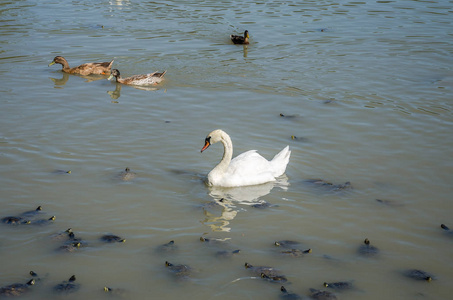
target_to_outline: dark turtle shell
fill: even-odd
[[[324,282],[324,287],[325,287],[337,290],[341,290],[352,289],[353,287],[352,282],[343,281],[341,282],[332,282],[330,283]]]
[[[272,267],[262,266],[258,266],[256,267],[246,262],[245,264],[245,268],[249,270],[257,276],[261,276],[259,277],[264,278],[262,275],[264,274],[265,276],[272,277],[276,277],[281,276],[281,273],[276,269]]]
[[[407,277],[417,280],[421,280],[430,282],[431,281],[432,281],[434,276],[431,274],[422,270],[416,269],[411,269],[403,272],[403,274]]]
[[[189,266],[181,264],[176,265],[166,261],[165,264],[166,267],[174,274],[178,277],[183,278],[188,277],[191,273],[191,269]]]
[[[68,228],[67,230],[60,232],[57,233],[52,235],[51,238],[53,240],[58,241],[63,240],[67,240],[71,239],[72,228]]]
[[[360,255],[369,257],[371,256],[375,256],[379,253],[379,249],[371,245],[367,237],[364,241],[364,244],[359,247],[358,251]]]
[[[178,250],[178,246],[176,245],[174,240],[172,240],[167,243],[161,245],[156,248],[156,251],[162,253],[170,253],[175,252]]]
[[[310,297],[317,300],[335,300],[337,299],[336,295],[328,291],[324,291],[311,288],[310,289]]]
[[[35,284],[35,280],[31,279],[26,283],[25,284],[21,283],[16,283],[3,287],[0,288],[0,296],[4,297],[15,296],[19,296],[23,294],[28,291],[29,287],[30,287]]]
[[[306,254],[312,253],[312,249],[303,250],[295,249],[291,249],[287,250],[284,250],[279,253],[293,257],[300,257]]]
[[[54,216],[51,217],[47,219],[42,219],[38,220],[30,221],[30,224],[38,226],[43,226],[51,224],[55,221],[56,217]]]
[[[110,234],[106,234],[108,235],[104,235],[100,238],[102,242],[112,243],[117,242],[124,243],[126,240],[116,235]]]
[[[28,224],[32,223],[30,221],[25,219],[21,217],[12,216],[8,216],[1,219],[2,223],[8,224],[11,225],[17,225]]]
[[[293,248],[295,246],[299,245],[300,243],[296,241],[288,240],[282,240],[280,241],[275,241],[274,244],[276,246],[286,248]]]
[[[136,177],[136,173],[131,171],[130,168],[126,167],[126,169],[120,173],[120,176],[121,180],[125,181],[129,181],[135,178]]]
[[[61,282],[63,283],[57,284],[54,288],[54,290],[60,293],[71,293],[75,292],[80,288],[80,284],[76,283],[75,284],[76,279],[75,275],[73,275],[66,281]]]
[[[42,206],[39,206],[34,210],[27,211],[21,214],[21,217],[26,218],[30,218],[36,216],[38,214],[42,213]]]
[[[286,276],[282,275],[273,274],[267,275],[263,273],[261,273],[260,276],[261,278],[271,282],[277,282],[282,283],[287,282],[287,280]]]
[[[215,256],[218,258],[229,258],[235,255],[236,254],[240,253],[240,250],[238,249],[236,250],[231,251],[225,250],[221,250],[216,252]]]
[[[306,180],[306,182],[314,184],[321,187],[326,188],[333,191],[339,191],[353,188],[350,182],[349,181],[344,183],[345,184],[340,184],[336,185],[334,184],[321,179],[309,179],[311,180]]]
[[[286,300],[297,300],[302,299],[300,295],[293,293],[288,292],[286,288],[283,286],[281,286],[280,290],[282,293],[281,295],[280,293],[280,298]]]

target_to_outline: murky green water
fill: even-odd
[[[314,1],[240,1],[101,1],[22,1],[0,3],[0,96],[0,161],[1,217],[17,215],[42,205],[44,213],[37,219],[57,216],[50,226],[0,226],[0,286],[28,281],[30,269],[40,274],[42,279],[24,296],[31,299],[68,298],[104,299],[103,286],[125,289],[122,299],[156,298],[177,299],[278,299],[281,284],[264,281],[245,269],[244,263],[277,267],[287,278],[286,289],[307,297],[311,288],[323,289],[323,282],[352,281],[356,289],[335,293],[339,299],[447,299],[451,293],[453,258],[451,250],[453,239],[439,227],[443,223],[453,228],[452,181],[452,94],[453,81],[452,2],[404,1],[346,2]],[[238,189],[207,188],[202,179],[222,157],[220,144],[200,154],[206,134],[220,127],[231,135],[236,155],[253,148],[268,159],[288,144],[293,152],[285,176],[278,183]],[[57,54],[66,57],[70,65],[115,59],[114,65],[124,76],[167,70],[166,82],[151,91],[118,85],[103,78],[64,75],[57,66],[46,67]],[[56,251],[64,242],[52,240],[52,235],[70,228],[88,245],[70,254]],[[298,240],[300,250],[312,249],[312,253],[297,258],[280,255],[275,240]],[[58,296],[51,288],[74,274],[82,287],[73,294]],[[187,264],[193,269],[189,279],[177,279],[165,266],[165,261]],[[436,277],[431,283],[404,278],[402,271],[414,268],[428,271]],[[356,251],[366,237],[381,251],[377,257],[361,257]],[[350,181],[352,189],[338,190],[305,182],[318,177],[336,185]],[[230,43],[229,34],[241,34],[247,28],[252,42],[246,47]],[[119,234],[128,241],[120,244],[104,244],[98,239],[105,233]],[[127,166],[138,175],[125,183],[118,176]],[[174,239],[177,251],[160,253],[157,247]],[[221,244],[200,243],[200,236],[225,240]],[[217,251],[242,250],[231,257],[218,257]],[[252,206],[260,203],[272,204],[265,209]],[[71,170],[71,175],[54,170]]]

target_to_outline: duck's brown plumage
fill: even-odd
[[[156,72],[152,73],[139,75],[135,75],[125,78],[121,78],[121,76],[119,70],[115,69],[111,70],[111,74],[108,79],[110,80],[114,77],[116,78],[116,82],[129,85],[136,85],[140,86],[153,85],[157,84],[163,81],[164,80],[163,76],[167,73],[165,71],[161,73]]]
[[[86,63],[76,67],[70,69],[68,62],[64,57],[60,56],[56,56],[52,62],[48,65],[50,66],[54,64],[62,64],[62,71],[66,73],[72,74],[87,75],[106,75],[110,74],[111,68],[114,60],[108,62],[104,62]]]
[[[230,35],[230,37],[231,39],[234,44],[249,44],[249,35],[247,30],[246,29],[243,36],[234,35]]]

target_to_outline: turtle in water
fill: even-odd
[[[29,220],[27,220],[21,217],[12,216],[8,216],[1,219],[2,223],[12,225],[18,225],[29,224],[32,222]]]
[[[279,253],[286,255],[293,257],[300,257],[306,254],[312,253],[312,248],[305,250],[294,249],[284,250]]]
[[[227,239],[212,238],[208,238],[200,237],[200,241],[204,243],[208,243],[212,245],[221,245],[225,244]]]
[[[127,240],[116,235],[110,234],[106,234],[101,237],[100,240],[107,243],[111,243],[118,242],[123,243]]]
[[[176,265],[167,261],[166,260],[165,265],[173,274],[179,278],[184,278],[188,277],[191,273],[191,269],[189,266],[181,264]]]
[[[280,293],[280,298],[284,300],[294,300],[303,299],[297,294],[288,292],[287,289],[283,286],[281,286],[280,290],[282,293],[281,295]]]
[[[407,277],[417,280],[421,280],[429,282],[432,281],[434,276],[431,274],[422,270],[416,269],[411,269],[403,272],[403,274]]]
[[[52,172],[55,174],[71,174],[71,170],[67,170],[57,169]]]
[[[367,256],[374,256],[378,254],[379,253],[379,249],[374,246],[371,245],[369,240],[367,237],[364,241],[364,244],[359,247],[358,251],[360,255]]]
[[[57,241],[63,240],[67,240],[72,239],[73,231],[72,233],[72,228],[68,228],[67,230],[60,232],[57,233],[51,236],[51,239]]]
[[[124,296],[124,295],[126,292],[126,290],[119,288],[113,288],[105,286],[103,289],[106,293],[117,296]]]
[[[288,240],[282,240],[280,241],[275,241],[274,244],[275,246],[285,248],[293,248],[294,246],[298,246],[300,243],[296,241]]]
[[[287,280],[286,276],[282,275],[274,274],[267,275],[263,273],[261,273],[260,276],[261,278],[271,282],[278,282],[280,283],[287,282]]]
[[[25,284],[21,283],[16,283],[6,286],[0,288],[0,296],[3,297],[15,296],[19,296],[27,292],[28,292],[29,288],[35,284],[35,280],[31,279],[26,283]]]
[[[451,236],[453,236],[453,230],[450,230],[450,228],[444,224],[441,224],[440,227],[444,230]]]
[[[343,290],[352,289],[353,287],[352,282],[348,281],[342,281],[338,282],[332,282],[330,283],[324,282],[324,287],[333,289],[338,290]]]
[[[161,245],[156,248],[156,251],[162,253],[170,253],[175,252],[178,250],[178,246],[176,245],[174,240],[172,240],[167,243]]]
[[[263,276],[264,275],[270,278],[277,278],[278,276],[282,276],[280,272],[274,268],[272,267],[262,266],[258,266],[256,267],[246,262],[245,264],[245,268],[250,270],[251,272],[260,277],[266,279],[268,279]]]
[[[43,219],[32,221],[30,221],[32,225],[42,226],[51,224],[52,222],[53,224],[53,220],[54,222],[56,218],[57,217],[53,216],[47,219]]]
[[[66,244],[59,247],[58,249],[59,251],[68,252],[73,252],[79,249],[82,245],[80,242],[73,242]]]
[[[125,181],[129,181],[135,178],[136,177],[136,173],[131,171],[129,167],[126,167],[125,170],[120,173],[120,176],[121,180]]]
[[[335,294],[328,291],[324,291],[315,289],[314,288],[310,288],[310,297],[317,300],[336,300],[337,298]]]
[[[251,207],[259,209],[265,209],[267,208],[279,206],[277,205],[271,204],[268,202],[265,201],[251,205]]]
[[[353,188],[351,183],[349,181],[344,183],[345,184],[340,184],[336,185],[334,184],[321,179],[309,179],[311,180],[306,180],[306,182],[314,184],[321,187],[326,188],[333,191],[339,191]]]
[[[75,275],[73,275],[66,281],[61,282],[63,283],[57,284],[54,288],[54,290],[61,293],[71,293],[75,292],[80,288],[80,284],[76,283],[75,284],[76,279]]]
[[[216,252],[215,256],[218,258],[229,258],[241,252],[239,251],[241,250],[237,249],[232,251],[225,250],[221,250]]]
[[[21,217],[24,218],[30,218],[35,216],[41,213],[42,213],[42,206],[39,206],[34,210],[27,211],[21,214]]]

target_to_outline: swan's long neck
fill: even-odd
[[[221,174],[225,172],[228,168],[232,158],[233,151],[233,147],[232,142],[230,138],[227,134],[222,134],[220,141],[223,145],[224,147],[224,151],[223,156],[221,160],[217,166],[213,169],[213,171],[221,173]]]

